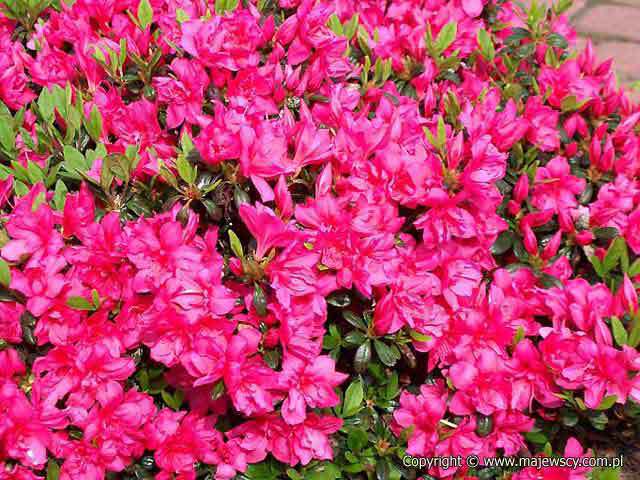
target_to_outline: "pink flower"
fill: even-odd
[[[342,420],[334,417],[309,414],[303,423],[291,426],[286,424],[282,419],[276,419],[269,424],[269,449],[276,459],[293,467],[298,464],[307,465],[313,460],[333,460],[333,452],[328,436],[338,431],[342,425]]]
[[[273,247],[279,247],[286,246],[289,242],[292,236],[287,227],[275,214],[272,210],[257,202],[255,207],[247,204],[241,204],[239,211],[240,215],[243,221],[251,233],[257,241],[257,247],[255,253],[255,258],[260,261],[268,251]]]
[[[545,152],[556,151],[560,146],[560,136],[557,127],[559,116],[558,112],[552,108],[544,105],[540,97],[534,96],[530,96],[527,102],[524,116],[530,125],[527,135],[527,139],[541,150]]]
[[[209,82],[209,78],[203,67],[196,62],[177,58],[171,63],[171,67],[177,78],[163,77],[154,77],[154,86],[158,94],[158,101],[168,103],[167,116],[167,127],[171,129],[176,128],[185,121],[191,124],[205,125],[207,120],[202,112],[202,105],[204,101],[204,92]]]
[[[18,200],[6,226],[7,231],[12,239],[2,247],[2,257],[11,262],[17,262],[30,255],[29,266],[36,266],[41,259],[49,255],[56,255],[61,249],[63,245],[61,235],[53,228],[57,221],[56,216],[47,203],[44,185],[40,184],[31,189],[29,194]]]
[[[312,363],[306,364],[292,356],[285,358],[283,366],[283,375],[288,394],[281,407],[282,416],[286,423],[293,425],[301,423],[305,421],[307,407],[314,408],[326,408],[336,406],[339,402],[339,398],[334,389],[348,377],[348,375],[336,372],[335,363],[329,356],[318,356]]]
[[[566,158],[558,156],[552,159],[543,167],[537,168],[532,197],[532,204],[536,207],[542,210],[550,209],[557,212],[578,206],[577,205],[576,195],[579,195],[585,189],[585,180],[574,176],[570,172],[570,168]]]
[[[118,383],[108,383],[105,388],[97,393],[98,404],[93,406],[87,413],[86,417],[76,423],[84,430],[84,440],[93,444],[99,449],[106,467],[111,471],[122,471],[130,464],[133,459],[141,456],[144,451],[147,439],[143,428],[154,416],[156,412],[152,397],[132,389],[125,392]]]
[[[195,474],[194,464],[199,461],[206,463],[215,464],[217,459],[216,446],[222,441],[221,434],[215,428],[215,417],[204,417],[183,411],[175,412],[165,408],[158,413],[153,422],[147,424],[145,428],[147,443],[147,447],[155,450],[155,458],[159,467],[168,474],[172,473],[185,474]]]
[[[403,429],[412,428],[408,441],[407,453],[416,456],[429,456],[433,454],[435,447],[439,440],[439,427],[447,408],[446,400],[447,394],[443,384],[438,382],[435,386],[422,385],[418,396],[403,392],[400,397],[400,407],[394,412],[392,428],[395,434],[399,436]]]
[[[22,328],[20,322],[20,318],[24,311],[25,310],[23,305],[15,302],[0,302],[0,338],[5,341],[11,343],[22,343]]]

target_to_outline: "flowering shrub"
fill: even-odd
[[[603,445],[624,447],[640,430],[640,317],[636,282],[640,279],[640,109],[618,88],[609,62],[598,62],[591,47],[574,54],[575,33],[567,23],[568,0],[550,6],[535,1],[527,10],[510,0],[208,0],[0,0],[0,253],[0,480],[203,479],[293,480],[454,478],[553,479],[617,478],[616,470],[547,468],[515,471],[465,466],[411,468],[402,457],[544,455],[595,456]]]

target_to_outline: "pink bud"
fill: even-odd
[[[566,233],[572,233],[576,230],[572,219],[568,210],[563,209],[558,212],[558,220],[561,230]]]
[[[584,246],[589,244],[592,243],[595,237],[593,233],[591,231],[587,230],[582,230],[584,231],[577,232],[576,235],[576,240],[579,245]]]
[[[328,163],[323,170],[316,180],[316,195],[319,197],[326,195],[331,190],[332,184],[332,168],[330,163]]]
[[[614,165],[615,155],[615,151],[610,137],[608,137],[606,141],[603,154],[599,165],[599,169],[604,172],[612,170]]]
[[[521,209],[520,205],[516,202],[512,200],[510,200],[507,205],[508,210],[511,215],[516,216],[519,212],[520,214]]]
[[[545,247],[540,257],[545,260],[549,260],[556,255],[560,246],[562,239],[562,232],[558,230],[554,235],[549,242]]]
[[[229,257],[229,267],[232,272],[237,276],[242,276],[244,273],[242,265],[241,260],[235,257],[231,257],[230,259]]]
[[[621,296],[623,301],[623,305],[627,308],[630,313],[636,313],[638,309],[638,296],[634,286],[629,278],[625,273],[623,282],[622,287],[619,292]]]
[[[525,224],[521,224],[521,228],[524,235],[524,246],[528,253],[532,255],[537,255],[538,251],[538,247],[537,240],[535,234],[531,228],[527,223],[523,223]]]
[[[571,143],[565,146],[565,154],[567,157],[571,157],[575,156],[578,150],[578,144],[575,142],[571,142]]]
[[[554,215],[554,210],[550,209],[540,211],[528,214],[525,218],[526,223],[531,227],[539,227],[548,223],[552,219]]]
[[[513,191],[513,195],[515,202],[520,203],[526,199],[528,195],[529,189],[529,178],[527,174],[521,175],[516,184]]]
[[[577,118],[580,116],[577,114],[575,114],[571,116],[565,121],[563,126],[568,138],[573,138],[577,128]]]
[[[279,179],[275,188],[275,202],[280,214],[283,219],[287,219],[291,217],[293,213],[293,201],[287,186],[287,182],[283,174],[279,178]]]

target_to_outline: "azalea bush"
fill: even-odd
[[[0,0],[0,480],[202,479],[289,480],[378,479],[614,479],[620,471],[602,468],[489,469],[480,465],[413,467],[406,457],[599,456],[605,447],[624,454],[640,432],[640,316],[637,291],[640,278],[640,109],[617,84],[610,61],[596,60],[591,45],[578,52],[566,14],[571,1],[521,3],[499,0]]]

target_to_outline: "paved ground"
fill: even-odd
[[[574,5],[569,12],[571,23],[579,33],[579,45],[581,48],[589,37],[592,41],[599,58],[603,60],[614,57],[614,64],[620,83],[627,85],[640,81],[640,0],[574,0]],[[640,91],[636,90],[634,94],[635,99],[640,99]]]

